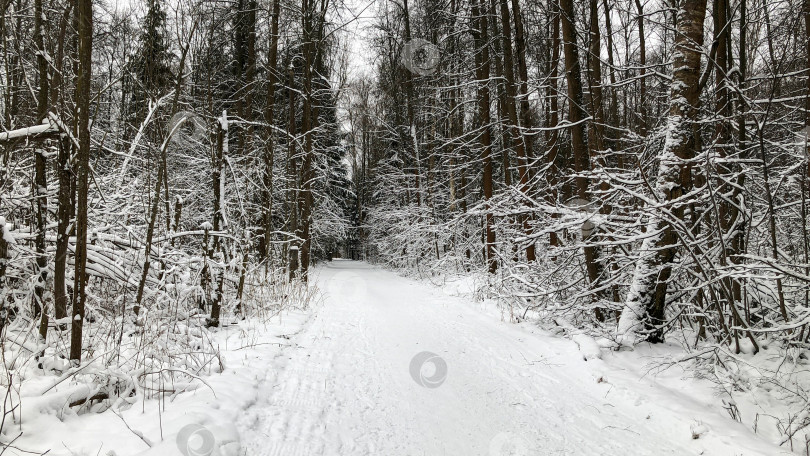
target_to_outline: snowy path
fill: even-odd
[[[358,262],[336,261],[318,270],[318,282],[329,294],[311,322],[283,354],[283,370],[258,389],[265,393],[248,412],[253,418],[251,428],[243,430],[242,447],[245,454],[283,456],[350,455],[410,456],[603,455],[619,456],[708,454],[713,455],[775,455],[785,451],[758,439],[751,431],[690,397],[686,392],[668,389],[651,380],[634,377],[600,360],[585,362],[574,343],[499,321],[462,299],[450,297],[430,286]],[[408,372],[413,356],[425,351],[436,353],[447,365],[446,378],[438,385],[421,386]],[[442,364],[425,363],[422,373],[426,378],[442,377]],[[693,441],[690,428],[700,425],[709,432]]]

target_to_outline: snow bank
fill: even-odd
[[[601,359],[602,357],[601,348],[593,338],[584,334],[577,334],[572,336],[572,340],[577,344],[584,360]]]
[[[94,401],[81,406],[69,407],[71,402],[91,396],[100,391],[98,386],[83,385],[67,381],[57,384],[53,377],[40,376],[24,383],[21,424],[5,427],[3,438],[6,442],[18,436],[13,446],[38,454],[48,451],[48,455],[173,456],[184,454],[201,454],[223,456],[242,456],[238,428],[245,411],[263,392],[264,380],[275,372],[275,360],[283,346],[289,344],[289,339],[305,325],[310,314],[292,310],[263,321],[255,318],[215,330],[212,342],[219,351],[224,370],[202,378],[200,382],[166,385],[167,391],[160,399],[143,399],[142,395],[116,400],[112,405],[107,401]],[[25,454],[9,449],[8,454]],[[35,393],[45,391],[45,395],[34,397]]]

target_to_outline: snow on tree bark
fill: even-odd
[[[663,342],[667,291],[678,247],[678,235],[671,225],[684,217],[685,204],[681,199],[684,195],[685,181],[696,147],[693,126],[698,114],[700,67],[706,9],[706,0],[685,0],[678,9],[673,62],[673,76],[670,91],[670,99],[665,142],[659,157],[659,171],[654,189],[655,207],[650,207],[650,216],[631,284],[617,329],[618,334],[624,343],[634,343],[639,337],[651,342]]]

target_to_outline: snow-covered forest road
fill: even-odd
[[[624,370],[619,358],[584,360],[576,344],[524,326],[502,322],[480,305],[447,295],[437,288],[359,262],[335,261],[317,270],[317,282],[326,292],[325,302],[283,355],[284,370],[258,390],[267,392],[245,414],[251,418],[240,424],[242,451],[251,456],[380,455],[438,456],[507,455],[722,455],[787,454],[787,450],[765,443],[746,427],[731,420],[709,397],[703,403],[686,390],[666,385],[654,376],[639,377],[645,366]],[[440,358],[422,363],[421,372],[415,356],[430,351]],[[701,438],[692,439],[693,429]]]

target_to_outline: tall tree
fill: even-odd
[[[74,200],[75,196],[75,176],[69,159],[73,155],[74,145],[70,137],[64,135],[60,140],[58,145],[57,164],[58,185],[59,190],[57,216],[57,232],[54,265],[54,315],[57,320],[61,320],[67,316],[67,308],[69,300],[67,292],[67,258],[70,239],[68,235],[68,231],[75,212]],[[68,25],[75,19],[74,2],[69,2],[66,6],[61,19],[59,39],[56,56],[56,67],[53,80],[51,97],[54,105],[60,104],[60,97],[69,97],[71,93],[63,87],[64,80],[62,73],[66,66],[63,59]],[[76,36],[70,36],[69,53],[74,57],[78,47],[78,41]],[[58,328],[62,329],[67,326],[61,323]]]
[[[77,170],[77,198],[76,235],[73,311],[71,334],[70,360],[77,365],[81,360],[83,326],[85,315],[87,272],[88,198],[90,158],[90,98],[92,66],[93,22],[92,0],[76,0],[76,21],[78,25],[78,67],[76,91],[76,102],[78,133]]]
[[[267,65],[267,92],[266,97],[265,120],[268,126],[264,152],[264,160],[262,209],[263,221],[262,253],[263,257],[269,257],[271,244],[270,236],[273,230],[273,172],[275,153],[275,96],[276,88],[279,83],[277,64],[279,37],[280,0],[273,0],[272,5],[270,31],[270,40]]]
[[[474,0],[472,7],[472,15],[477,24],[477,28],[475,32],[475,68],[478,84],[477,93],[479,142],[481,150],[481,159],[483,163],[483,192],[485,205],[493,197],[493,171],[490,126],[491,121],[490,112],[490,93],[489,89],[490,67],[490,60],[488,46],[489,41],[486,8],[483,0]],[[489,273],[494,274],[498,266],[495,254],[495,246],[494,217],[491,208],[487,207],[484,221],[485,227],[485,250],[487,266]]]
[[[170,89],[173,78],[170,62],[173,57],[170,51],[168,40],[166,36],[166,14],[163,8],[163,2],[159,0],[147,0],[147,11],[141,22],[141,31],[137,49],[131,58],[125,80],[131,91],[131,99],[128,105],[129,110],[128,119],[132,125],[138,125],[145,118],[150,100],[157,100]],[[158,136],[151,135],[156,141]]]
[[[502,32],[502,39],[503,61],[506,93],[508,97],[506,104],[511,138],[519,160],[519,174],[521,190],[524,194],[529,194],[529,160],[526,148],[525,135],[521,132],[516,109],[519,102],[518,89],[514,70],[515,66],[512,48],[512,28],[510,14],[507,0],[499,0]],[[528,262],[533,262],[536,258],[534,242],[529,242],[526,248],[526,257]],[[527,237],[531,238],[531,230],[527,217],[522,217]],[[528,106],[524,106],[523,110],[528,110]],[[527,117],[522,120],[526,123]]]
[[[35,287],[34,300],[35,315],[41,313],[40,336],[43,340],[46,338],[48,322],[48,317],[44,294],[47,277],[47,259],[45,243],[48,207],[47,194],[47,161],[45,157],[46,151],[40,147],[35,147],[35,185],[34,194],[36,198],[36,222],[37,232],[36,241],[38,277]],[[43,7],[43,0],[35,0],[34,7],[34,43],[37,49],[37,62],[39,85],[37,96],[37,122],[40,123],[46,119],[49,107],[49,71],[47,51],[45,47],[45,25],[46,17]]]
[[[696,145],[693,124],[697,117],[699,105],[699,81],[706,9],[706,0],[683,0],[677,11],[677,24],[675,32],[675,51],[672,65],[673,75],[670,91],[665,144],[659,156],[659,170],[655,185],[655,196],[661,205],[650,217],[631,285],[620,320],[618,332],[628,340],[634,340],[637,335],[651,342],[661,342],[664,336],[663,325],[665,321],[667,291],[678,246],[677,234],[672,225],[683,218],[685,205],[681,199],[685,192],[687,174],[690,164],[696,153]]]
[[[588,118],[583,106],[581,69],[576,38],[574,9],[572,0],[559,0],[564,57],[568,87],[569,108],[568,119],[571,126],[571,146],[573,157],[574,167],[577,174],[575,178],[575,191],[578,198],[585,201],[589,201],[589,179],[584,174],[591,170],[590,155],[585,141],[586,131],[585,120]],[[591,243],[587,243],[583,248],[588,279],[592,287],[599,290],[601,285],[603,269],[600,261],[598,248]],[[602,310],[596,306],[595,313],[596,318],[601,321],[604,317]],[[605,295],[602,290],[596,296]]]

